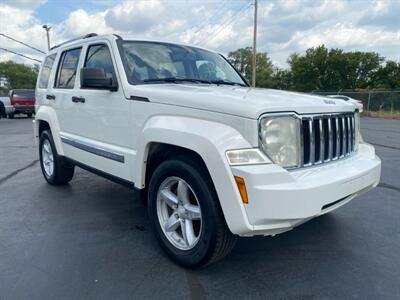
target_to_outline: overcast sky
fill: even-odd
[[[191,43],[217,50],[225,54],[229,51],[252,45],[253,15],[254,8],[252,0],[220,0],[216,1],[174,0],[159,0],[149,1],[127,0],[0,0],[0,33],[6,34],[40,49],[46,50],[45,32],[42,28],[43,23],[51,26],[51,41],[53,45],[66,39],[92,32],[100,33],[119,33],[126,37],[164,39]],[[295,52],[304,52],[307,48],[324,44],[329,47],[340,48],[347,50],[375,51],[390,59],[400,61],[400,0],[353,1],[295,0],[278,1],[270,0],[259,0],[258,51],[268,52],[274,63],[282,67],[286,67],[286,60],[289,54]],[[0,36],[0,46],[39,59],[43,59],[39,54]],[[0,61],[11,59],[19,62],[33,63],[0,50]]]

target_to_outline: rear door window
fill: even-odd
[[[76,49],[68,50],[62,53],[58,69],[58,72],[55,87],[58,88],[69,89],[73,89],[74,87],[77,69],[78,64],[81,51],[81,47]]]
[[[54,62],[56,55],[57,54],[53,54],[45,58],[43,65],[39,79],[39,88],[47,88],[48,86],[50,75]]]

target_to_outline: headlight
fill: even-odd
[[[287,116],[268,116],[261,119],[260,124],[260,146],[267,155],[270,158],[277,164],[286,168],[297,167],[299,164],[299,146],[300,142],[299,131],[299,120],[293,116],[289,115]]]
[[[355,141],[354,150],[356,151],[358,150],[358,146],[361,141],[362,143],[362,139],[360,131],[360,117],[359,113],[355,113],[354,115],[355,131]]]
[[[226,152],[226,156],[230,165],[248,165],[272,163],[271,162],[259,149],[239,149],[237,150],[230,150]]]

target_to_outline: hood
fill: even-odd
[[[185,84],[151,84],[131,86],[129,88],[127,97],[133,96],[146,97],[152,102],[187,107],[204,110],[235,115],[248,118],[257,119],[264,113],[271,112],[295,112],[299,114],[318,113],[349,112],[355,109],[353,105],[340,100],[320,96],[276,90],[235,86],[219,85]]]

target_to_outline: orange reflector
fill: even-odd
[[[244,204],[248,204],[248,199],[247,192],[244,179],[243,178],[238,176],[234,176],[235,180],[239,190],[242,200],[242,201]]]

